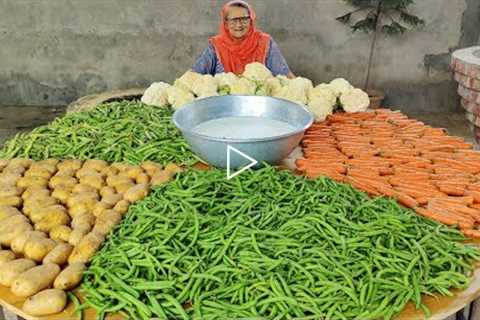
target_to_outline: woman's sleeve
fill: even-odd
[[[212,45],[210,43],[209,45],[202,53],[197,59],[192,68],[193,71],[202,74],[209,74],[214,75],[215,73],[216,59],[216,54],[214,49]]]
[[[277,44],[272,37],[270,44],[270,46],[266,61],[266,67],[271,71],[274,76],[279,75],[285,75],[289,74],[290,70],[288,65]]]

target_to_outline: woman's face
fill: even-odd
[[[248,33],[250,26],[250,19],[248,10],[246,8],[235,6],[229,6],[227,13],[226,22],[225,22],[230,34],[235,38],[240,39],[244,37]]]

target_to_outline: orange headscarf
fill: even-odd
[[[223,65],[226,72],[232,72],[236,74],[241,74],[244,70],[246,65],[253,62],[259,62],[265,64],[270,42],[270,35],[257,30],[255,25],[256,15],[252,8],[246,2],[239,0],[235,0],[229,2],[223,6],[221,13],[221,21],[219,34],[209,39],[209,42],[214,46],[217,56]],[[250,27],[248,32],[243,39],[236,39],[230,35],[229,31],[226,25],[225,19],[228,13],[228,7],[236,3],[240,3],[248,7],[250,18]]]

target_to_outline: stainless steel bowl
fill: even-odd
[[[244,96],[231,95],[227,96],[211,97],[193,101],[175,112],[173,116],[173,121],[190,145],[192,149],[201,159],[214,166],[223,168],[227,167],[227,144],[248,155],[259,162],[266,162],[272,164],[277,164],[289,154],[299,143],[303,136],[306,129],[310,127],[313,121],[313,115],[303,106],[283,99],[261,96]],[[270,137],[250,139],[233,139],[207,136],[193,131],[196,126],[204,122],[215,119],[229,117],[242,117],[240,116],[257,117],[262,117],[285,122],[296,128],[291,133]],[[230,168],[238,168],[245,166],[250,161],[240,156],[230,157]]]

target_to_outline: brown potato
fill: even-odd
[[[98,202],[95,206],[93,211],[93,215],[96,217],[97,217],[102,214],[107,210],[112,208],[113,207],[107,204],[102,202]]]
[[[174,175],[174,174],[182,172],[184,170],[181,167],[176,164],[172,163],[170,163],[166,165],[164,169],[165,171],[169,172]]]
[[[25,257],[36,261],[41,262],[46,255],[55,247],[57,243],[54,240],[46,238],[45,239],[41,238],[40,239],[36,238],[30,238],[26,243],[24,247],[24,255]]]
[[[62,266],[68,262],[68,258],[71,253],[73,249],[73,246],[67,243],[58,243],[55,248],[46,255],[43,260],[43,264],[52,263]]]
[[[54,288],[59,289],[65,290],[69,290],[74,288],[81,282],[85,268],[86,268],[85,264],[81,263],[74,263],[65,268],[57,277],[54,282]]]
[[[128,200],[131,203],[141,200],[147,196],[149,192],[149,186],[146,184],[140,184],[133,187],[126,191],[124,195],[124,199]]]
[[[95,224],[95,217],[93,214],[87,213],[88,214],[79,215],[75,216],[72,220],[71,226],[74,230],[75,229],[80,226],[86,224],[92,226]]]
[[[4,174],[15,174],[22,175],[25,173],[26,169],[25,167],[17,165],[13,165],[11,164],[7,166],[6,166],[2,172]]]
[[[41,177],[48,180],[49,179],[51,178],[52,174],[47,168],[39,167],[41,166],[35,166],[37,167],[32,167],[25,172],[24,175],[26,177]]]
[[[46,234],[44,232],[36,231],[26,231],[19,235],[14,238],[11,243],[11,249],[14,253],[19,254],[23,254],[25,245],[29,239],[31,239],[35,237],[40,238],[46,238]]]
[[[85,161],[82,168],[95,170],[99,172],[103,170],[105,168],[109,166],[107,161],[102,160],[94,159],[90,159]]]
[[[127,212],[130,205],[130,203],[129,201],[124,199],[124,200],[119,201],[114,207],[113,210],[123,215],[124,214]]]
[[[61,270],[59,266],[50,262],[49,264],[43,264],[32,268],[22,273],[15,278],[12,284],[11,288],[11,292],[17,296],[22,297],[28,297],[33,295],[37,293],[42,290],[52,286],[55,279],[57,277]]]
[[[126,176],[118,175],[114,176],[108,176],[106,180],[108,186],[114,187],[114,188],[118,185],[129,183],[133,183],[133,180]]]
[[[77,246],[86,235],[91,231],[92,227],[88,224],[82,224],[84,225],[79,225],[77,228],[73,229],[70,235],[69,240],[68,242],[73,246]]]
[[[89,210],[93,210],[94,206],[98,202],[99,198],[97,193],[89,192],[85,192],[83,193],[75,194],[67,200],[67,204],[69,208],[70,208],[78,204],[84,204]]]
[[[15,215],[21,215],[22,213],[16,208],[12,206],[8,206],[0,205],[0,221],[4,219],[5,218]],[[0,224],[1,226],[1,221]]]
[[[22,174],[18,173],[14,173],[10,172],[4,170],[0,175],[0,180],[3,186],[16,186],[18,180],[22,178]]]
[[[15,255],[12,251],[8,250],[0,250],[0,266],[4,263],[11,261],[15,259]]]
[[[22,259],[17,259],[6,262],[0,265],[0,285],[10,287],[17,276],[25,271],[34,267],[36,263],[30,259],[20,258]]]
[[[23,208],[23,212],[27,215],[31,215],[32,212],[37,210],[41,208],[48,207],[56,205],[60,205],[58,203],[59,201],[55,198],[48,196],[49,197],[37,198],[28,198],[25,202]]]
[[[70,235],[72,231],[71,228],[65,225],[60,225],[55,227],[54,227],[49,231],[50,238],[56,241],[61,241],[68,242]]]
[[[131,179],[135,180],[137,177],[139,175],[144,173],[144,170],[139,166],[132,166],[131,168],[126,171],[127,176]]]
[[[101,215],[97,217],[93,231],[102,234],[106,235],[107,234],[112,230],[113,230],[116,225],[119,224],[122,218],[122,215],[118,212],[114,210],[107,210]]]
[[[16,165],[21,166],[25,168],[29,168],[30,166],[33,162],[34,161],[30,159],[20,158],[14,158],[9,161],[9,165],[18,166]]]
[[[59,171],[70,170],[75,171],[79,170],[82,166],[82,164],[83,164],[81,160],[75,160],[77,159],[73,160],[64,160],[57,164],[57,168]]]
[[[161,165],[151,161],[145,161],[141,163],[141,167],[146,171],[149,176],[153,176],[155,172],[162,170],[162,166]]]
[[[23,201],[21,197],[15,196],[9,196],[7,197],[0,197],[0,205],[7,206],[12,206],[17,207],[21,206],[21,205]]]
[[[116,192],[114,188],[110,186],[104,186],[100,191],[101,198],[109,195],[116,194]]]
[[[74,249],[69,257],[69,264],[80,263],[88,263],[96,252],[100,247],[105,239],[104,235],[93,231],[86,235]]]
[[[99,190],[105,186],[105,182],[103,177],[99,174],[92,174],[90,175],[85,175],[80,178],[80,182],[83,184],[90,186],[96,189],[97,190]]]
[[[91,210],[90,211],[86,204],[80,203],[77,204],[69,208],[68,213],[69,211],[69,214],[72,218],[78,215],[89,214]]]
[[[99,172],[95,170],[86,168],[81,167],[83,168],[79,170],[78,170],[75,175],[77,179],[82,179],[82,177],[90,175],[95,175],[99,174]]]
[[[68,199],[71,195],[71,189],[70,189],[66,186],[60,185],[55,188],[52,193],[52,197],[60,201],[61,203],[66,204],[66,203]]]
[[[44,207],[40,207],[36,209],[32,209],[32,210],[29,215],[29,217],[33,223],[38,223],[50,215],[55,215],[59,213],[66,213],[66,210],[64,206],[60,205],[51,205]]]
[[[115,186],[115,188],[117,192],[122,194],[126,192],[131,188],[135,186],[134,182],[128,182],[120,184],[119,184]]]
[[[0,171],[4,169],[7,165],[8,167],[9,161],[8,159],[0,159]]]
[[[60,160],[52,158],[49,158],[44,160],[38,161],[36,163],[42,166],[54,166],[56,168],[58,164],[59,162],[60,164]]]
[[[45,188],[48,186],[48,179],[42,177],[34,176],[26,176],[28,177],[23,177],[18,180],[17,182],[17,186],[19,187],[26,188],[34,186],[37,186]]]
[[[72,194],[89,193],[97,193],[97,189],[91,186],[83,184],[80,183],[75,186],[74,187],[72,190]]]
[[[37,221],[35,225],[35,229],[38,230],[48,232],[53,228],[59,225],[66,225],[70,223],[70,219],[69,215],[65,212],[59,211],[52,211],[50,214],[46,215],[38,221]]]
[[[71,176],[63,175],[56,175],[50,179],[49,184],[48,184],[50,188],[54,189],[61,185],[66,186],[72,188],[78,184],[78,180],[75,178]]]
[[[26,189],[25,190],[22,194],[22,198],[25,200],[29,198],[36,197],[46,197],[50,195],[50,190],[47,189],[43,187],[37,187],[33,186],[35,187],[30,187]]]
[[[20,224],[16,224],[10,228],[10,229],[5,232],[0,234],[0,244],[6,246],[10,246],[12,241],[20,234],[26,231],[32,230],[33,229],[30,223],[20,223]]]
[[[0,189],[0,197],[20,196],[21,196],[22,193],[24,189],[22,188],[17,187],[13,186],[1,186]]]
[[[171,176],[170,172],[169,172],[165,170],[160,170],[162,171],[158,171],[155,175],[153,175],[150,182],[152,186],[156,186],[164,184],[172,180],[172,176]]]
[[[7,217],[6,217],[0,221],[0,235],[6,232],[14,226],[21,223],[29,223],[29,219],[25,216],[21,214],[14,214]]]
[[[116,169],[120,172],[124,172],[129,170],[132,166],[126,163],[114,163],[110,166]]]
[[[123,199],[123,196],[120,194],[114,193],[116,194],[113,194],[102,197],[101,202],[107,205],[111,208],[117,204],[117,203]]]
[[[142,173],[137,176],[135,180],[137,184],[148,184],[150,181],[150,176],[148,174],[144,173]]]
[[[54,177],[57,176],[64,176],[75,177],[76,171],[78,170],[68,169],[61,169],[63,170],[59,170],[55,173]]]
[[[22,310],[26,313],[33,316],[44,316],[58,313],[62,311],[65,307],[67,303],[67,298],[66,294],[63,290],[55,289],[46,289],[29,298],[25,301],[23,305]]]
[[[102,169],[101,174],[104,176],[111,176],[116,175],[120,172],[119,171],[117,168],[110,166],[109,166]]]

